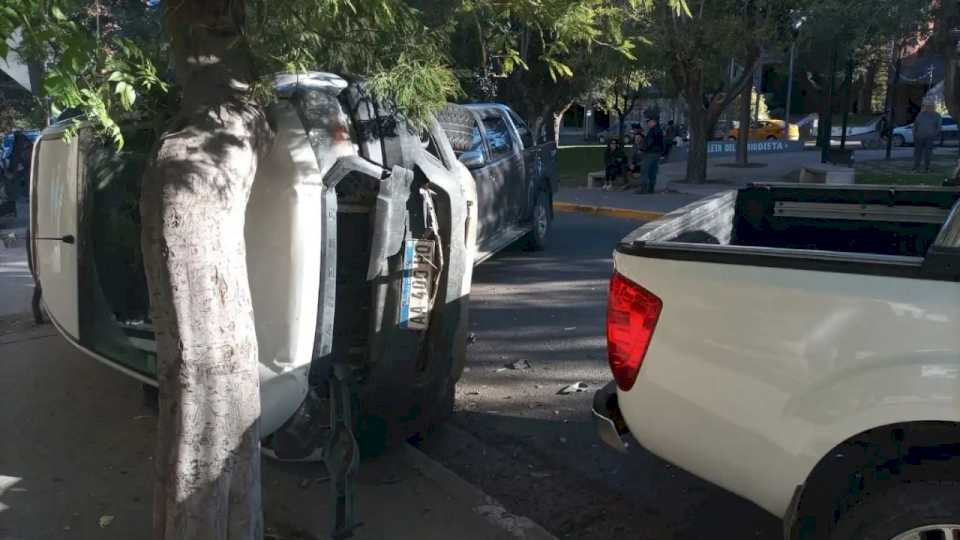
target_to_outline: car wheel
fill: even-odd
[[[547,191],[540,191],[537,198],[533,211],[532,222],[533,227],[527,236],[527,244],[529,249],[535,251],[542,251],[546,246],[552,218],[549,195]]]
[[[960,482],[917,481],[902,483],[884,491],[861,498],[860,502],[844,512],[830,536],[830,540],[952,540],[960,537]]]
[[[767,142],[768,141],[772,141],[779,140],[777,139],[779,138],[774,135],[770,135],[766,137]]]
[[[902,147],[906,146],[905,136],[901,135],[894,135],[893,138],[893,145],[897,147]]]
[[[737,137],[735,136],[729,136],[728,139],[730,141],[736,141],[737,139]]]

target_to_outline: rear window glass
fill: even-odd
[[[484,128],[487,134],[492,159],[496,159],[508,156],[512,154],[513,146],[513,142],[504,119],[498,116],[491,116],[483,119]]]

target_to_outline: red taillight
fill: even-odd
[[[615,380],[621,390],[627,391],[634,385],[653,334],[662,309],[662,301],[655,295],[616,272],[611,277],[608,303],[607,320],[608,361]]]

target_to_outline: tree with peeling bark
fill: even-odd
[[[624,71],[623,66],[636,61],[638,45],[643,44],[646,20],[637,17],[637,13],[650,4],[650,0],[628,0],[621,2],[602,0],[552,0],[541,2],[522,0],[464,0],[457,2],[423,2],[437,5],[437,11],[459,21],[455,29],[454,56],[465,87],[476,89],[469,97],[500,100],[509,104],[537,131],[543,128],[551,139],[557,142],[563,115],[575,101],[598,91],[598,82],[612,74]],[[685,0],[665,0],[678,11],[685,6]]]
[[[698,183],[706,181],[707,158],[706,143],[722,113],[742,92],[749,92],[754,72],[764,48],[773,42],[785,27],[795,3],[772,0],[691,2],[687,12],[678,11],[668,0],[653,0],[652,15],[655,21],[650,39],[664,55],[673,81],[683,95],[688,105],[690,140],[685,181]],[[730,66],[734,58],[741,68],[739,74],[731,77]]]
[[[960,0],[942,0],[933,13],[934,36],[934,46],[944,55],[944,99],[946,107],[953,118],[960,118]],[[948,185],[960,186],[960,158],[951,176],[947,181]]]
[[[635,61],[628,61],[622,58],[613,58],[614,65],[608,70],[608,75],[597,80],[595,90],[591,93],[595,97],[595,101],[608,111],[616,113],[618,120],[618,134],[619,140],[623,141],[626,127],[625,120],[631,113],[639,108],[644,98],[653,95],[654,83],[662,80],[661,74],[651,66]],[[636,55],[640,59],[649,58],[653,56],[642,50]]]
[[[73,111],[73,130],[88,124],[118,147],[124,143],[122,124],[129,121],[154,122],[160,135],[144,175],[141,203],[143,253],[157,343],[159,407],[153,537],[157,539],[257,539],[263,536],[260,489],[258,352],[246,265],[244,231],[245,210],[259,162],[271,147],[273,135],[263,104],[271,100],[272,73],[283,70],[300,71],[318,66],[367,75],[372,88],[415,123],[459,91],[441,46],[445,35],[420,23],[420,13],[400,0],[312,0],[302,1],[184,0],[179,2],[135,3],[140,17],[165,28],[163,41],[145,33],[131,35],[105,25],[113,20],[95,0],[11,0],[0,12],[0,53],[5,53],[7,38],[19,31],[25,45],[51,60],[44,84],[55,109]],[[163,77],[156,66],[173,64],[173,78]]]

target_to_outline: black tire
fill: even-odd
[[[728,139],[730,141],[736,141],[737,139],[737,137],[735,136],[729,136]]]
[[[778,137],[774,136],[775,135],[771,135],[766,138],[767,141],[773,141],[778,140]]]
[[[453,104],[448,104],[436,114],[437,119],[447,136],[454,151],[458,153],[469,150],[473,144],[473,131],[476,124],[475,120],[471,112],[465,107]]]
[[[541,251],[545,249],[547,244],[552,218],[551,198],[547,191],[541,190],[538,194],[531,216],[533,229],[526,235],[527,247],[533,251]]]
[[[865,494],[857,504],[845,511],[838,521],[836,527],[829,536],[830,540],[892,540],[904,533],[920,527],[942,524],[960,526],[960,482],[946,481],[918,481],[902,483],[875,494]],[[942,536],[931,536],[931,538],[942,538]]]
[[[898,147],[902,147],[906,146],[906,142],[904,136],[902,135],[894,135],[893,138],[893,146]]]

